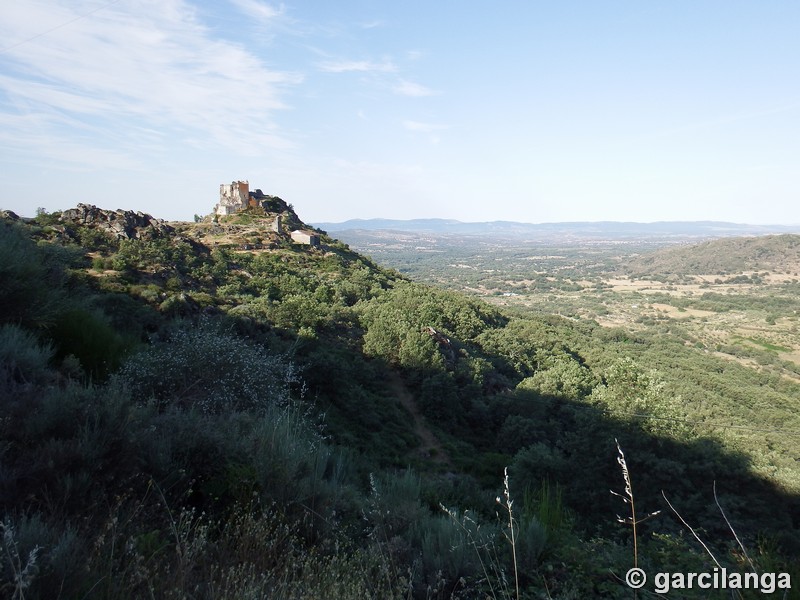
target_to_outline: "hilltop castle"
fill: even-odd
[[[250,195],[249,188],[249,181],[234,181],[230,184],[220,184],[220,197],[219,202],[216,206],[214,212],[219,215],[226,215],[235,213],[245,209],[249,204]]]
[[[320,246],[320,238],[318,232],[306,229],[293,210],[285,201],[278,197],[264,194],[260,188],[250,192],[249,181],[233,181],[229,184],[220,184],[220,191],[219,202],[214,209],[214,214],[220,216],[231,215],[249,209],[260,209],[267,213],[277,213],[271,229],[276,233],[282,234],[284,227],[283,223],[285,219],[289,227],[303,227],[303,229],[296,229],[290,232],[291,239],[298,243],[314,246]]]
[[[219,202],[214,209],[215,215],[231,215],[249,208],[260,208],[267,212],[282,213],[289,208],[285,201],[278,197],[264,194],[260,188],[250,192],[249,181],[234,181],[229,184],[220,184],[220,191]]]

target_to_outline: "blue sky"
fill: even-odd
[[[720,220],[800,225],[800,1],[629,0],[468,2],[440,1],[265,2],[260,0],[4,0],[0,5],[0,206],[30,217],[39,206],[54,211],[87,202],[106,208],[142,210],[163,218],[187,220],[213,210],[220,184],[240,178],[293,204],[305,222],[339,221],[354,218],[451,218],[466,221]]]

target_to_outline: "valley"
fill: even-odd
[[[781,254],[777,248],[763,248],[781,241],[795,248],[800,238],[775,236],[726,239],[702,243],[671,234],[644,238],[578,239],[580,234],[566,235],[560,244],[549,238],[539,241],[516,235],[435,235],[425,232],[346,230],[337,234],[354,248],[416,280],[468,293],[505,308],[595,322],[604,327],[622,327],[633,332],[670,328],[688,344],[698,350],[797,380],[800,376],[800,261],[796,253]],[[747,260],[747,246],[741,240],[762,241],[751,252],[758,260]],[[744,246],[736,256],[730,249],[730,245]]]

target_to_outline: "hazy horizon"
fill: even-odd
[[[800,222],[784,224],[778,223],[748,223],[709,219],[687,220],[667,220],[645,221],[617,220],[584,220],[546,221],[536,222],[501,219],[490,221],[466,221],[444,217],[434,217],[399,219],[380,217],[358,217],[336,221],[318,221],[322,223],[341,224],[351,222],[394,221],[402,222],[425,221],[440,221],[467,224],[496,223],[514,223],[530,225],[540,225],[570,223],[585,223],[589,224],[614,223],[626,223],[648,225],[664,223],[714,223],[734,225],[771,226],[782,227],[800,227]]]
[[[800,228],[800,223],[750,223],[718,220],[714,219],[637,221],[629,220],[581,220],[545,221],[536,222],[507,219],[466,221],[458,219],[445,217],[411,217],[403,219],[397,219],[389,217],[356,217],[338,220],[319,220],[313,221],[305,218],[301,208],[294,207],[300,219],[308,224],[316,226],[327,225],[339,225],[349,223],[384,221],[397,222],[435,221],[468,225],[503,223],[527,225],[588,224],[619,224],[652,225],[675,223],[680,224],[699,224],[703,223],[742,226],[788,228]],[[204,217],[213,214],[213,210],[202,213],[195,213],[192,217],[171,219],[165,217],[156,210],[155,212],[142,211],[156,218],[176,222],[194,222],[194,216]],[[45,207],[40,206],[30,211],[21,213],[0,204],[0,210],[10,210],[22,218],[31,219],[35,217],[36,210]],[[118,210],[139,211],[136,207],[114,206],[107,204],[94,205],[103,210]],[[65,205],[55,209],[45,209],[48,213],[77,207],[77,202],[70,205]],[[90,202],[82,202],[86,204],[94,204]]]

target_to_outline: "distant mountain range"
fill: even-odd
[[[612,239],[639,238],[651,236],[687,238],[709,238],[786,233],[800,233],[800,225],[754,225],[715,221],[668,221],[648,223],[606,221],[598,222],[564,222],[535,224],[509,221],[469,222],[447,219],[419,219],[405,220],[383,219],[354,219],[338,223],[326,222],[313,224],[328,232],[359,231],[402,231],[406,232],[469,235],[505,235],[509,236],[550,235]]]

